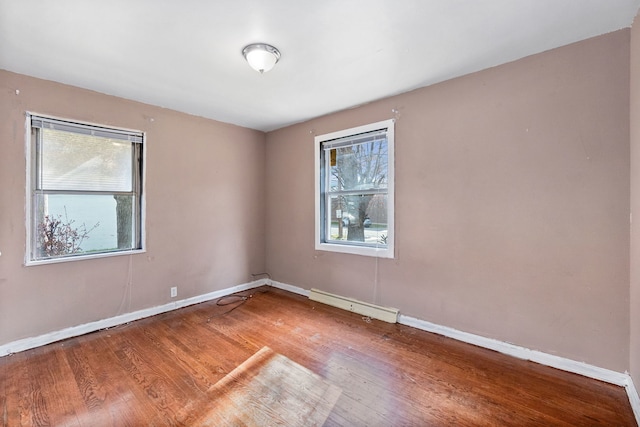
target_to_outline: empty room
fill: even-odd
[[[0,0],[0,426],[636,426],[640,421],[640,61],[640,0],[391,0],[354,1],[262,0],[162,1]]]

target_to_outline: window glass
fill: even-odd
[[[387,161],[388,145],[386,139],[379,139],[362,144],[357,144],[345,147],[329,149],[329,155],[331,159],[335,157],[335,161],[330,161],[330,190],[350,190],[380,188],[387,188]]]
[[[40,189],[104,191],[121,191],[128,192],[132,191],[132,155],[133,145],[128,142],[106,138],[48,129],[42,129],[42,138],[40,152],[42,158]]]
[[[355,245],[359,242],[379,247],[386,246],[388,233],[387,212],[387,194],[382,194],[370,195],[332,196],[330,200],[332,216],[330,229],[326,237],[326,241],[339,241],[343,243],[350,242]]]
[[[91,195],[37,194],[35,198],[36,254],[37,259],[80,254],[88,254],[134,248],[135,223],[133,211],[118,220],[118,202],[115,197],[125,198],[124,202],[132,206],[135,202],[133,196]],[[119,233],[121,241],[118,243]]]

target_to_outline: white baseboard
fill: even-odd
[[[198,303],[217,299],[224,296],[265,285],[269,285],[269,281],[265,279],[261,279],[252,282],[243,284],[217,291],[169,303],[159,306],[149,308],[109,318],[63,329],[61,330],[48,333],[35,337],[18,340],[0,346],[0,357],[34,348],[69,338],[112,327],[155,315],[174,310]]]
[[[636,419],[637,424],[640,425],[640,397],[637,390],[634,385],[632,378],[629,375],[629,380],[626,389],[629,400]]]
[[[299,287],[279,282],[272,280],[270,280],[270,285],[273,287],[291,292],[297,294],[307,297],[309,297],[310,291]]]
[[[398,321],[399,323],[419,329],[445,336],[461,341],[489,349],[521,359],[528,360],[558,369],[578,374],[620,386],[626,387],[630,375],[600,367],[531,349],[461,331],[404,315],[400,315]]]

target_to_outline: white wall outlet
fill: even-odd
[[[171,298],[177,297],[177,287],[171,287],[170,290],[170,294]]]

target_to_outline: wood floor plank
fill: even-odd
[[[384,323],[318,303],[278,289],[265,287],[240,293],[235,297],[204,303],[9,356],[0,358],[0,402],[2,426],[181,426],[208,425],[217,419],[215,413],[204,412],[212,408],[211,401],[220,400],[220,381],[265,347],[314,373],[341,390],[324,426],[472,426],[495,425],[520,426],[636,426],[625,389],[515,358],[401,325]],[[262,415],[270,409],[263,406]],[[248,415],[242,413],[235,420]]]
[[[84,336],[76,349],[67,349],[68,358],[75,357],[74,353],[81,352],[85,355],[86,368],[91,371],[90,375],[100,393],[99,399],[89,399],[90,405],[86,405],[87,410],[82,419],[83,426],[89,419],[98,425],[133,425],[130,420],[144,418],[146,411],[152,410],[144,392],[133,385],[130,377],[119,361],[116,351],[121,350],[126,341],[125,335],[111,334],[108,330]],[[78,382],[78,388],[81,389],[82,382]]]
[[[63,352],[58,348],[54,348],[52,352],[48,353],[45,357],[40,358],[40,363],[44,364],[38,366],[33,360],[31,372],[40,372],[38,378],[31,381],[36,381],[41,384],[43,395],[43,400],[47,402],[48,410],[49,425],[74,427],[81,426],[78,416],[78,412],[75,403],[81,397],[79,393],[74,393],[72,384],[74,383],[70,377],[70,368]],[[73,395],[73,399],[68,398]]]

